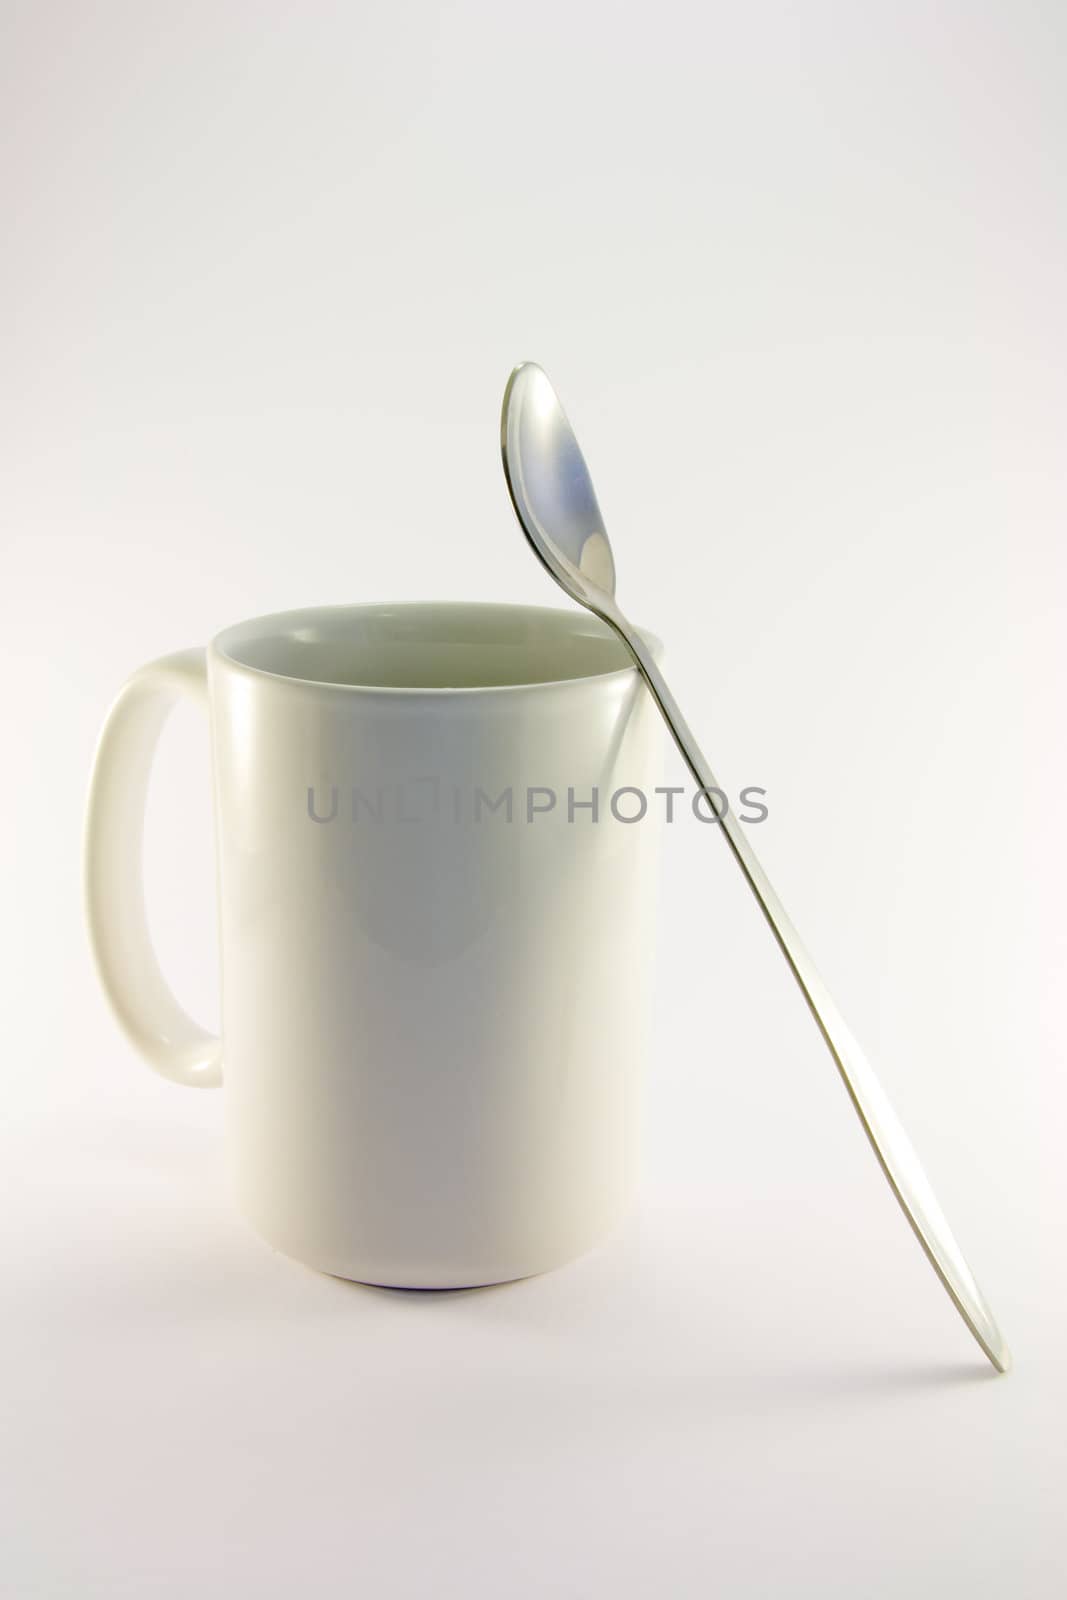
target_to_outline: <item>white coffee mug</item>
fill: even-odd
[[[625,1211],[634,1178],[635,1120],[658,850],[659,717],[615,636],[587,613],[495,605],[433,604],[327,608],[283,613],[228,628],[209,647],[166,657],[139,670],[119,694],[102,732],[90,793],[86,842],[87,917],[102,983],[127,1034],[158,1072],[183,1084],[226,1085],[226,1121],[239,1203],[271,1245],[327,1273],[376,1284],[430,1288],[485,1284],[533,1274],[575,1257],[602,1236]],[[156,741],[173,703],[188,694],[210,708],[213,739],[222,971],[222,1040],[205,1033],[182,1010],[162,976],[147,932],[141,862],[145,797]]]

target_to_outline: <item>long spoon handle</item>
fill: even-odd
[[[1008,1371],[1011,1361],[1009,1349],[953,1235],[916,1154],[874,1072],[843,1019],[736,818],[726,809],[720,823],[731,851],[758,902],[830,1052],[888,1182],[933,1267],[971,1333],[999,1373]],[[629,649],[664,718],[684,760],[700,789],[716,796],[722,791],[647,647],[621,614],[603,614]]]

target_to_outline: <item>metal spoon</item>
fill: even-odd
[[[625,644],[650,690],[693,777],[712,804],[721,789],[646,646],[615,603],[615,564],[589,472],[574,434],[546,374],[534,363],[517,366],[507,383],[502,410],[501,444],[506,481],[519,522],[538,557],[569,595],[607,623]],[[915,1153],[873,1071],[847,1027],[732,812],[726,809],[720,824],[731,851],[756,898],[827,1045],[883,1171],[928,1258],[971,1333],[999,1373],[1010,1369],[1009,1350],[956,1242]]]

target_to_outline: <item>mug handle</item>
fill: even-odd
[[[143,667],[128,680],[112,706],[100,736],[90,785],[84,840],[84,886],[89,937],[103,989],[126,1036],[157,1072],[174,1082],[212,1088],[222,1082],[221,1040],[198,1026],[181,1007],[162,974],[150,937],[146,915],[142,857],[147,787],[157,744],[166,719],[179,699],[188,697],[207,709],[206,655],[202,648],[171,654]]]

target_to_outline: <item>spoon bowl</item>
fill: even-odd
[[[502,410],[501,443],[506,481],[518,519],[534,551],[558,583],[579,603],[600,614],[614,596],[616,579],[612,553],[591,478],[575,434],[544,371],[533,362],[516,367],[508,381]]]

